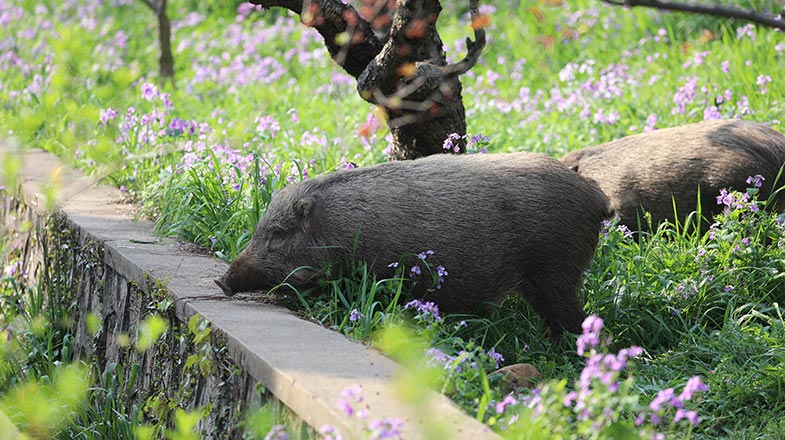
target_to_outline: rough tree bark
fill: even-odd
[[[264,8],[283,7],[299,15],[302,23],[313,27],[320,33],[331,56],[346,72],[357,79],[359,95],[368,102],[382,107],[388,114],[388,125],[392,134],[391,159],[411,159],[444,152],[444,141],[451,134],[465,135],[466,125],[459,76],[474,66],[485,44],[485,35],[476,0],[470,0],[470,4],[475,40],[467,39],[467,55],[462,61],[448,65],[436,24],[442,9],[439,0],[365,0],[362,10],[366,17],[361,16],[352,6],[344,4],[339,0],[250,0]],[[465,143],[462,139],[454,143],[458,152],[465,152]],[[380,11],[389,7],[391,14],[388,20]]]
[[[695,3],[683,3],[670,1],[652,0],[600,0],[606,3],[617,6],[636,7],[645,7],[663,10],[700,14],[726,18],[734,18],[785,31],[785,22],[782,18],[784,11],[777,15],[750,10],[742,9],[731,6]]]
[[[171,24],[166,12],[167,6],[167,0],[142,0],[142,2],[150,8],[156,15],[158,21],[160,58],[159,59],[159,76],[162,84],[170,80],[174,86],[174,63],[171,45]]]

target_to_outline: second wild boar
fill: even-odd
[[[428,260],[432,268],[442,265],[448,272],[440,289],[415,289],[416,295],[436,303],[445,312],[478,312],[486,302],[498,302],[511,292],[520,293],[547,322],[555,335],[564,329],[579,334],[585,314],[577,290],[595,251],[602,221],[609,215],[608,199],[596,186],[551,157],[531,153],[464,156],[438,155],[412,161],[393,162],[319,176],[287,187],[275,193],[248,246],[216,282],[228,296],[243,291],[270,289],[284,281],[297,288],[311,286],[321,270],[332,262],[345,261],[352,256],[372,264],[377,276],[392,277],[395,270],[388,265],[406,255],[428,250],[435,252]]]
[[[689,213],[697,210],[699,191],[701,214],[708,219],[723,210],[716,198],[722,189],[734,189],[744,192],[749,185],[746,180],[751,176],[762,175],[765,179],[758,199],[765,200],[771,192],[776,178],[785,161],[785,136],[761,123],[738,120],[709,120],[673,128],[662,129],[626,137],[603,144],[584,148],[567,154],[561,161],[583,176],[594,180],[610,199],[611,207],[620,218],[620,222],[635,230],[648,229],[640,210],[650,212],[654,226],[666,220],[684,222]],[[780,210],[783,206],[781,194],[776,202]],[[777,187],[785,183],[779,180]],[[674,216],[674,201],[677,210]]]

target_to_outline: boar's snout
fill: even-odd
[[[225,281],[223,277],[222,278],[216,279],[214,280],[217,285],[222,289],[223,293],[227,296],[233,296],[235,292],[232,288],[230,288],[226,281]]]

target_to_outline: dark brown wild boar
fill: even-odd
[[[510,292],[519,292],[543,316],[557,335],[563,329],[578,333],[585,314],[576,294],[582,275],[593,257],[602,220],[609,215],[608,200],[596,186],[551,157],[529,153],[462,156],[438,155],[413,161],[393,162],[320,176],[287,187],[275,193],[248,246],[216,282],[228,296],[236,292],[272,288],[285,279],[295,287],[306,287],[327,263],[346,260],[352,254],[357,236],[356,259],[368,261],[382,278],[395,274],[388,264],[399,260],[404,255],[429,250],[436,252],[428,261],[445,267],[449,273],[440,290],[416,292],[437,304],[445,312],[477,312],[484,302],[497,302]]]
[[[739,120],[710,120],[674,128],[662,129],[623,138],[611,142],[574,151],[565,156],[562,161],[583,176],[594,180],[609,197],[612,209],[619,215],[622,223],[633,229],[638,229],[640,215],[642,229],[648,229],[639,211],[641,207],[650,213],[655,226],[665,220],[674,221],[674,200],[680,222],[684,221],[689,213],[697,210],[699,189],[701,214],[708,219],[722,211],[723,207],[717,204],[716,198],[722,189],[727,188],[743,191],[750,186],[746,181],[749,176],[761,175],[765,178],[759,199],[764,200],[768,197],[780,169],[785,162],[785,136],[763,124]],[[784,206],[781,193],[777,201],[778,210]],[[779,181],[777,188],[785,182]]]

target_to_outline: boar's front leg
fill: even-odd
[[[582,330],[581,324],[587,316],[577,296],[577,288],[581,278],[581,273],[577,276],[565,274],[541,273],[531,277],[523,283],[521,294],[537,313],[545,319],[549,326],[551,337],[558,338],[565,330],[571,333],[580,334]]]

